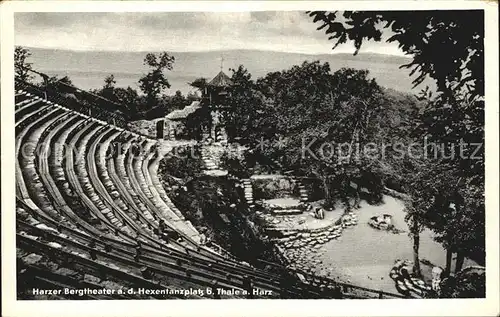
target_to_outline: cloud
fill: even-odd
[[[36,47],[81,50],[148,51],[201,51],[225,49],[252,49],[319,54],[330,53],[333,45],[322,31],[316,31],[317,27],[304,12],[294,11],[261,11],[257,12],[158,12],[93,13],[89,12],[67,13],[15,13],[15,41],[17,45]],[[389,54],[402,55],[396,45],[384,43],[368,43],[364,47],[364,51],[379,52]],[[340,46],[335,52],[353,52],[352,44]]]
[[[277,12],[275,11],[257,11],[255,12],[250,12],[250,17],[251,15],[252,20],[260,22],[266,22],[272,19],[276,16]]]

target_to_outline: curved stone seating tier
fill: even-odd
[[[170,280],[177,278],[182,278],[173,285],[186,284],[186,280],[196,283],[193,287],[205,286],[214,279],[218,280],[220,286],[230,288],[241,287],[242,283],[242,275],[236,275],[228,274],[226,270],[218,270],[210,266],[205,265],[203,270],[202,266],[194,267],[190,259],[174,258],[150,258],[145,254],[140,256],[139,263],[134,252],[128,252],[114,247],[106,252],[102,252],[96,245],[90,245],[76,241],[69,236],[60,232],[56,229],[45,226],[43,229],[39,228],[35,228],[27,224],[21,224],[25,230],[38,235],[43,231],[44,240],[49,241],[53,247],[60,246],[59,250],[64,247],[69,247],[73,248],[72,253],[78,253],[85,258],[93,258],[92,250],[101,257],[107,257],[108,261],[102,261],[107,264],[111,262],[114,265],[124,266],[122,270],[129,274],[135,268],[140,268],[146,266],[155,271],[155,279],[164,275]],[[278,289],[276,285],[271,284],[269,280],[257,279],[256,285],[277,292]],[[186,270],[189,270],[189,274],[186,274]]]
[[[65,160],[65,156],[70,154],[66,152],[76,150],[68,146],[66,142],[69,136],[75,134],[83,125],[88,119],[79,115],[78,119],[74,121],[69,120],[55,133],[54,140],[51,145],[51,156],[49,162],[49,169],[51,177],[55,184],[64,199],[66,204],[62,205],[61,208],[73,221],[76,225],[86,229],[89,232],[97,235],[101,235],[108,232],[108,228],[101,224],[96,224],[95,221],[97,218],[91,214],[88,208],[86,208],[76,192],[72,188],[67,178],[63,167]]]
[[[120,196],[122,196],[132,211],[135,212],[135,219],[142,224],[147,226],[149,228],[150,227],[156,228],[158,225],[157,221],[154,218],[147,210],[145,212],[139,208],[134,200],[130,194],[127,190],[119,177],[115,168],[115,164],[113,159],[109,158],[106,162],[106,166],[108,174],[111,179],[114,187],[115,185]]]
[[[114,171],[118,174],[115,178],[115,184],[119,185],[123,196],[128,200],[130,205],[137,208],[140,219],[144,222],[153,225],[155,228],[158,227],[158,221],[159,219],[154,211],[149,209],[141,200],[138,194],[132,186],[130,178],[125,166],[125,158],[132,143],[136,138],[130,135],[129,135],[126,143],[124,143],[122,148],[124,153],[120,155],[108,160],[108,169]]]
[[[61,117],[53,122],[45,129],[40,138],[39,150],[37,151],[35,156],[39,175],[44,187],[49,194],[55,207],[59,209],[63,207],[67,206],[65,201],[52,178],[50,176],[50,172],[48,158],[49,155],[55,155],[55,153],[51,153],[51,146],[54,136],[64,127],[69,123],[77,121],[78,115],[67,112],[66,115]]]
[[[156,190],[161,198],[170,209],[182,219],[186,219],[182,213],[171,201],[162,185],[158,176],[158,169],[160,161],[171,151],[173,150],[173,146],[155,146],[154,150],[148,161],[149,161],[147,168],[149,172],[144,172],[145,174],[149,174],[151,180]],[[190,227],[192,225],[189,223]]]
[[[117,210],[98,194],[96,188],[101,185],[96,174],[95,165],[95,153],[88,150],[88,144],[90,139],[97,134],[100,135],[108,128],[101,126],[87,134],[81,139],[80,148],[81,157],[79,157],[80,163],[76,165],[80,181],[83,187],[94,204],[109,221],[115,229],[117,227],[129,234],[133,234],[133,230],[127,226],[125,217],[120,211],[120,209]]]
[[[143,157],[142,161],[139,156],[134,163],[137,168],[135,170],[143,190],[151,199],[161,212],[164,217],[174,222],[177,228],[188,236],[198,244],[201,242],[200,235],[196,229],[183,217],[179,217],[161,198],[151,179],[148,167],[150,158],[155,154],[149,151],[154,144],[148,143],[145,149],[147,154]]]
[[[16,93],[15,98],[15,113],[17,114],[23,108],[30,104],[31,104],[36,101],[42,101],[48,104],[49,102],[35,95],[22,91],[18,92],[20,93]]]
[[[45,129],[53,122],[59,118],[65,116],[65,112],[58,109],[54,109],[31,123],[26,128],[20,135],[19,145],[23,144],[21,153],[18,153],[18,157],[19,163],[18,168],[22,169],[18,176],[23,178],[28,192],[30,196],[39,207],[51,217],[55,220],[60,221],[64,221],[65,220],[55,209],[47,194],[36,169],[35,162],[35,153],[39,138]]]
[[[90,131],[92,132],[85,135],[81,140],[79,153],[82,153],[83,157],[81,158],[82,162],[77,168],[79,178],[88,194],[94,204],[108,220],[111,224],[114,230],[118,229],[126,234],[131,236],[138,234],[133,222],[119,209],[115,209],[98,191],[100,185],[103,185],[100,182],[95,169],[95,153],[88,151],[89,140],[96,135],[99,135],[108,128],[100,126],[97,130]]]
[[[93,177],[93,182],[101,196],[111,208],[121,215],[126,223],[145,239],[149,242],[158,245],[160,240],[159,237],[152,238],[154,235],[152,231],[153,227],[150,223],[146,224],[134,221],[131,216],[127,211],[130,211],[127,205],[121,200],[118,192],[109,178],[106,170],[103,165],[101,165],[103,160],[102,153],[108,146],[111,139],[108,137],[103,143],[102,141],[104,137],[109,136],[110,133],[116,136],[120,133],[112,128],[108,128],[108,131],[100,135],[92,142],[87,155],[87,164],[90,172]],[[97,166],[101,166],[100,171],[104,174],[103,177],[107,177],[108,182],[108,190],[111,189],[110,193],[114,195],[115,201],[111,196],[100,179]],[[96,148],[98,144],[102,145],[100,150],[96,152]],[[119,203],[122,206],[118,206]]]
[[[138,207],[142,212],[147,219],[151,221],[156,221],[156,218],[150,212],[143,203],[139,200],[138,195],[133,189],[130,183],[125,166],[125,154],[128,150],[135,138],[129,134],[123,144],[118,144],[121,148],[119,153],[113,157],[113,159],[108,159],[108,164],[111,160],[118,174],[119,178],[123,183],[126,190],[123,194],[124,194],[127,199],[129,195],[132,200],[129,200],[129,203]]]
[[[132,217],[133,208],[131,209],[128,205],[122,198],[114,183],[110,177],[106,164],[106,154],[110,144],[121,132],[111,129],[107,133],[100,136],[94,142],[92,146],[96,146],[99,145],[99,149],[89,151],[89,154],[94,153],[96,167],[98,176],[105,191],[100,193],[109,202],[114,204],[114,208],[118,208],[126,212]],[[142,222],[141,227],[145,228],[149,227]]]
[[[111,232],[118,230],[118,234],[123,238],[127,240],[132,242],[134,240],[120,230],[111,223],[106,216],[101,213],[100,209],[96,207],[91,199],[86,195],[78,178],[74,169],[75,165],[75,160],[74,153],[65,153],[69,155],[64,155],[64,169],[69,183],[75,192],[76,192],[83,203],[90,211],[93,215],[97,217]],[[76,144],[79,139],[80,139],[81,135],[91,127],[94,126],[94,122],[90,124],[87,124],[80,130],[70,138],[70,140],[68,144],[70,149],[79,149]],[[82,160],[81,156],[77,157]],[[70,137],[71,133],[67,136]]]
[[[38,121],[42,117],[43,117],[48,113],[52,111],[56,111],[58,108],[48,105],[43,106],[32,109],[20,119],[20,120],[16,122],[15,128],[16,136],[16,142],[24,136],[23,130],[26,131],[26,128],[32,125],[33,122]]]
[[[128,177],[132,191],[136,193],[139,201],[141,201],[152,214],[155,219],[160,219],[164,220],[166,225],[173,230],[177,232],[182,236],[182,233],[171,220],[165,217],[161,214],[157,208],[149,198],[144,192],[137,178],[136,173],[134,169],[133,160],[131,153],[130,146],[125,154],[124,162],[126,174]],[[183,241],[183,245],[187,247],[186,242],[187,241]]]
[[[154,156],[157,151],[150,153],[148,158],[142,163],[143,173],[148,183],[151,192],[165,209],[171,214],[179,219],[186,227],[186,232],[190,238],[194,240],[197,244],[201,244],[205,240],[195,227],[194,227],[190,221],[185,218],[182,214],[171,202],[166,196],[162,196],[159,189],[160,187],[164,191],[163,187],[159,183],[157,175],[157,165],[153,165],[149,164],[150,161]],[[156,183],[153,179],[153,175],[156,177]]]
[[[43,117],[37,117],[38,116],[27,114],[27,117],[31,118],[23,125],[16,123],[15,153],[17,158],[16,163],[16,195],[20,196],[24,198],[28,198],[29,196],[28,190],[23,180],[23,176],[22,171],[19,164],[23,158],[23,153],[20,152],[22,144],[26,144],[24,142],[25,137],[28,132],[36,123],[36,119],[40,119],[37,121],[40,122],[44,116],[45,118],[51,110],[55,110],[51,107],[44,107],[44,113],[37,113]]]
[[[98,145],[104,146],[108,144],[105,137],[109,136],[110,133],[115,134],[120,134],[111,127],[104,130],[104,132],[96,135],[90,139],[90,145],[88,148],[86,157],[87,169],[93,181],[93,183],[98,193],[103,199],[107,206],[120,213],[127,211],[128,209],[127,205],[123,202],[117,194],[113,184],[109,181],[109,177],[105,169],[100,168],[101,158],[101,153],[102,149],[97,150]],[[125,215],[123,215],[124,219],[129,225],[134,226],[136,230],[138,229],[135,224],[128,219],[125,219]],[[101,180],[103,178],[108,180],[106,188]],[[115,197],[111,197],[112,194]]]
[[[111,142],[119,135],[122,133],[114,129],[109,129],[107,133],[102,135],[97,139],[94,142],[92,146],[100,145],[98,149],[91,152],[95,152],[95,163],[97,171],[98,176],[104,187],[106,191],[101,195],[105,196],[108,201],[110,200],[119,208],[126,211],[130,214],[131,211],[129,207],[122,198],[110,177],[108,171],[106,167],[106,154]]]
[[[192,226],[188,226],[189,221],[186,221],[184,217],[180,216],[171,209],[161,197],[153,183],[148,167],[150,158],[153,154],[151,153],[146,156],[142,162],[138,159],[134,162],[136,169],[135,169],[137,177],[140,181],[141,187],[145,192],[150,194],[150,199],[160,212],[164,219],[167,219],[175,224],[177,230],[180,230],[199,244],[198,232]]]
[[[140,185],[135,172],[133,164],[130,160],[128,155],[126,155],[125,161],[127,173],[132,187],[134,191],[138,194],[138,198],[152,213],[155,218],[164,220],[166,226],[167,226],[172,230],[178,233],[180,237],[182,237],[181,245],[185,248],[193,249],[198,247],[198,245],[193,243],[177,225],[177,223],[174,223],[171,219],[167,219],[147,196]]]
[[[24,233],[18,233],[18,247],[24,250],[34,249],[46,256],[53,256],[59,260],[68,258],[84,263],[89,270],[113,272],[120,279],[132,281],[132,285],[168,286],[191,287],[209,286],[214,279],[224,288],[241,288],[244,274],[252,277],[256,287],[273,291],[276,296],[280,292],[279,277],[270,273],[221,256],[199,244],[197,231],[171,202],[163,188],[156,173],[161,158],[156,149],[156,143],[136,134],[108,125],[103,122],[41,99],[29,101],[31,96],[18,91],[16,110],[16,186],[17,204],[30,217],[28,222],[18,219],[17,223]],[[183,243],[161,243],[151,230],[158,226],[158,219],[171,220],[168,224],[183,237]],[[126,154],[115,157],[105,157],[111,142],[118,137],[127,141]],[[45,279],[47,283],[75,283],[69,278],[47,271]],[[130,144],[138,140],[147,150],[136,157],[129,156]],[[28,143],[39,147],[38,151],[33,147],[21,155],[21,145]],[[80,281],[81,285],[96,285],[91,282]],[[155,282],[148,281],[152,275]],[[78,213],[73,208],[81,209]]]
[[[54,199],[54,201],[60,211],[72,221],[71,225],[77,227],[83,227],[90,232],[97,234],[101,234],[100,232],[77,216],[67,204],[55,181],[67,184],[62,167],[56,165],[56,161],[61,158],[57,157],[62,155],[62,150],[56,151],[56,144],[54,144],[54,139],[58,140],[60,136],[67,127],[78,125],[82,120],[76,113],[68,120],[62,121],[52,129],[48,129],[49,132],[44,140],[38,159],[39,159],[39,163],[40,175],[45,186]],[[51,157],[50,163],[46,156],[50,153]],[[56,177],[52,179],[51,175],[56,175]],[[54,173],[57,168],[57,174]]]
[[[148,167],[152,182],[159,194],[161,198],[170,209],[182,219],[184,219],[184,217],[180,210],[172,203],[161,183],[157,173],[160,162],[162,158],[156,151],[152,158]]]
[[[196,253],[197,261],[205,265],[210,264],[213,269],[219,267],[226,272],[232,273],[233,272],[242,272],[246,274],[254,274],[258,276],[263,276],[264,281],[269,279],[269,276],[267,272],[261,272],[258,270],[253,270],[252,268],[244,267],[242,269],[241,264],[236,265],[235,263],[228,262],[227,267],[224,263],[226,262],[220,261],[214,262],[213,257],[206,257],[201,254],[203,253]],[[114,175],[114,160],[108,158],[108,170],[110,171],[110,175]],[[115,184],[119,184],[123,185],[120,180],[119,182],[115,182]],[[125,194],[128,194],[125,189]],[[201,247],[202,250],[205,247]]]
[[[31,99],[31,95],[29,93],[22,90],[19,90],[15,92],[15,103],[16,109],[19,107],[22,102],[28,99]]]
[[[128,160],[127,169],[129,173],[129,178],[137,181],[137,183],[140,187],[140,192],[144,194],[142,196],[147,198],[147,201],[150,201],[155,208],[152,208],[152,210],[157,211],[157,215],[164,219],[168,220],[169,222],[173,222],[177,220],[176,217],[174,217],[166,211],[160,207],[158,200],[153,195],[149,189],[146,183],[146,178],[143,173],[142,166],[142,162],[145,158],[143,154],[135,155],[129,151],[128,154]],[[147,151],[151,147],[151,143],[147,143],[144,148],[143,146],[140,151]]]
[[[17,234],[18,243],[29,252],[44,252],[45,256],[62,266],[70,266],[74,269],[73,263],[77,264],[77,267],[85,267],[85,271],[92,274],[99,280],[109,279],[111,277],[115,282],[113,283],[106,283],[107,288],[115,288],[116,280],[126,284],[127,286],[142,287],[149,289],[164,289],[173,285],[184,287],[199,288],[199,284],[187,280],[186,274],[179,269],[178,272],[166,272],[151,266],[145,270],[145,266],[132,260],[126,258],[122,254],[118,255],[81,244],[66,237],[52,233],[42,232],[25,225],[26,232]],[[36,235],[37,231],[44,236],[44,240],[48,240],[48,242],[41,242]],[[200,296],[172,296],[171,298],[200,298]],[[158,296],[158,298],[170,298],[167,296]]]
[[[32,99],[30,98],[18,104],[16,104],[15,117],[16,126],[22,123],[25,118],[30,115],[31,112],[38,110],[44,107],[48,107],[50,105],[42,103],[41,100],[37,99]]]
[[[21,204],[27,206],[35,217],[43,219],[50,223],[60,223],[48,215],[43,211],[32,201],[30,197],[25,183],[23,174],[19,164],[20,160],[19,157],[16,161],[16,198],[17,204]],[[25,134],[27,133],[27,129],[23,129],[16,137],[17,141],[16,146],[16,153],[20,154],[19,153],[19,146],[22,142]],[[46,109],[50,109],[48,106]]]
[[[118,170],[119,176],[113,175],[115,182],[119,187],[125,199],[129,201],[130,205],[141,208],[137,212],[136,216],[149,226],[156,228],[158,227],[158,220],[162,218],[155,213],[156,207],[150,205],[152,204],[147,200],[143,203],[145,197],[140,197],[141,192],[137,190],[137,186],[133,187],[131,184],[136,182],[135,178],[131,179],[130,175],[134,176],[134,174],[128,170],[131,166],[127,166],[127,172],[125,168],[124,156],[126,157],[129,153],[128,151],[133,140],[135,140],[135,137],[130,137],[123,147],[125,155],[115,156],[114,160],[108,159],[107,165],[110,171],[115,172],[115,168],[114,161],[116,161],[120,167]],[[185,249],[184,245],[172,239],[169,242],[169,246],[176,248]],[[176,230],[172,225],[170,228]],[[169,225],[168,220],[165,224]],[[182,235],[182,231],[178,233]],[[123,184],[121,180],[124,180]],[[146,207],[148,203],[150,204]]]

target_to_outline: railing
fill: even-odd
[[[326,286],[340,287],[340,288],[344,296],[353,296],[356,298],[408,298],[402,295],[368,288],[347,283],[335,281],[326,277],[325,277],[295,269],[287,268],[278,264],[259,259],[258,261],[263,264],[273,266],[276,271],[286,273],[291,273],[295,275],[303,275],[305,282],[313,286],[325,285]]]
[[[94,118],[103,120],[111,124],[124,128],[126,127],[126,117],[113,111],[117,110],[123,110],[125,106],[112,101],[105,98],[70,85],[62,82],[56,82],[57,88],[72,93],[74,98],[66,96],[55,88],[47,83],[48,75],[32,70],[27,71],[40,76],[44,79],[45,84],[38,86],[21,80],[16,77],[15,84],[16,89],[22,89],[39,96],[45,99],[50,100],[71,109],[94,117]]]
[[[218,254],[227,259],[229,259],[234,261],[241,262],[241,260],[236,257],[226,250],[219,245],[215,243],[210,241],[206,246]]]

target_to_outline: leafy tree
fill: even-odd
[[[130,117],[134,117],[138,113],[139,109],[138,100],[138,94],[136,90],[129,86],[125,88],[118,87],[113,90],[115,99],[126,107],[123,111]]]
[[[113,74],[111,74],[107,76],[104,81],[105,82],[104,89],[114,89],[115,87],[116,81]]]
[[[135,119],[137,115],[140,110],[139,99],[137,91],[129,86],[130,87],[124,88],[120,87],[116,87],[116,81],[114,76],[115,75],[111,74],[105,77],[103,87],[99,89],[91,90],[91,92],[95,94],[103,97],[117,104],[122,104],[122,107],[114,110],[126,115],[130,119]]]
[[[335,41],[334,48],[350,40],[354,41],[355,55],[362,46],[363,41],[368,40],[381,41],[384,29],[390,30],[392,34],[386,41],[398,43],[400,50],[413,57],[412,62],[401,67],[412,69],[412,74],[418,74],[414,81],[415,85],[421,84],[427,75],[435,80],[439,92],[446,94],[453,90],[464,88],[472,95],[484,96],[484,49],[483,45],[484,33],[484,12],[480,10],[443,10],[441,11],[346,11],[342,12],[310,11],[308,13],[315,23],[320,22],[319,31],[324,29],[330,40]]]
[[[163,95],[158,101],[156,105],[152,108],[143,112],[143,116],[147,119],[152,119],[161,117],[166,115],[174,110],[181,109],[191,104],[193,100],[185,97],[180,90],[177,90],[175,94],[172,96]],[[193,98],[192,96],[189,98]]]
[[[316,61],[304,63],[282,72],[269,73],[266,77],[259,79],[256,84],[261,94],[262,106],[256,113],[260,114],[247,135],[253,135],[256,141],[264,140],[263,153],[268,156],[278,160],[280,164],[300,175],[321,179],[327,205],[333,205],[337,198],[342,199],[347,209],[351,208],[349,197],[358,194],[352,188],[352,182],[368,187],[380,198],[381,185],[375,174],[377,162],[363,157],[356,157],[350,153],[339,153],[332,147],[336,144],[347,144],[351,149],[356,142],[362,146],[379,134],[384,108],[382,91],[375,81],[368,78],[368,72],[349,69],[342,69],[332,74],[328,63],[322,64]]]
[[[200,95],[196,92],[192,93],[194,92],[188,92],[187,97],[186,95],[186,99],[189,103],[189,104],[193,102],[194,101],[200,101],[201,99]]]
[[[202,91],[206,88],[207,84],[207,79],[202,77],[194,80],[193,82],[189,83],[190,85],[191,86],[200,90],[201,91]]]
[[[398,43],[401,50],[412,57],[412,62],[401,67],[413,69],[411,73],[418,75],[413,81],[416,87],[427,77],[434,79],[437,87],[437,95],[426,89],[420,97],[426,104],[412,135],[416,138],[425,138],[447,151],[461,154],[442,157],[442,151],[427,147],[423,150],[434,157],[418,163],[424,168],[405,185],[413,199],[408,220],[417,219],[437,233],[437,238],[447,249],[447,272],[450,272],[452,252],[458,252],[457,271],[462,266],[465,254],[484,261],[484,149],[477,152],[470,144],[482,144],[484,140],[484,13],[480,10],[441,11],[346,11],[342,13],[320,11],[308,12],[315,22],[322,23],[317,29],[323,29],[335,43],[335,47],[350,40],[354,41],[356,55],[365,40],[381,41],[384,28],[390,30],[392,34],[387,41]],[[461,143],[470,145],[462,154]]]
[[[227,108],[222,112],[224,124],[227,128],[227,133],[230,140],[234,140],[236,138],[243,138],[247,140],[253,136],[253,134],[249,133],[255,126],[255,121],[257,117],[258,111],[262,104],[262,101],[255,88],[255,84],[251,77],[251,75],[246,68],[241,65],[236,69],[231,69],[232,74],[231,79],[233,84],[229,89],[229,95],[226,101]]]
[[[27,62],[27,59],[32,55],[30,51],[26,48],[20,46],[16,46],[15,48],[14,55],[14,63],[15,71],[19,79],[23,81],[29,81],[31,78],[28,71],[32,69],[32,63]]]
[[[190,103],[190,101],[184,96],[180,90],[175,91],[175,95],[170,97],[169,104],[170,104],[169,111],[172,111],[176,109],[181,109],[189,105]]]
[[[153,108],[158,102],[158,95],[166,88],[170,88],[171,86],[164,73],[165,70],[172,70],[175,59],[174,56],[169,55],[166,51],[157,55],[153,53],[148,53],[144,60],[144,64],[150,68],[150,72],[139,79],[139,86],[146,96],[146,105],[148,109]]]
[[[452,298],[484,298],[486,295],[486,281],[484,269],[473,267],[468,267],[456,274],[456,276],[445,278],[441,284],[441,297]]]
[[[98,91],[98,94],[108,99],[113,101],[117,101],[117,99],[115,95],[115,86],[116,82],[113,74],[109,74],[104,80],[104,85],[102,89]]]
[[[40,85],[40,87],[44,89],[49,90],[64,92],[72,92],[75,90],[68,87],[69,86],[73,86],[71,79],[67,76],[60,78],[57,76],[47,77]]]
[[[129,86],[126,88],[122,88],[120,87],[114,88],[114,93],[119,102],[126,104],[124,105],[128,105],[135,104],[137,101],[138,95],[137,91]]]

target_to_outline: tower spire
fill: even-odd
[[[221,61],[220,68],[222,72],[223,70],[223,66],[224,58],[222,52],[221,54]]]

